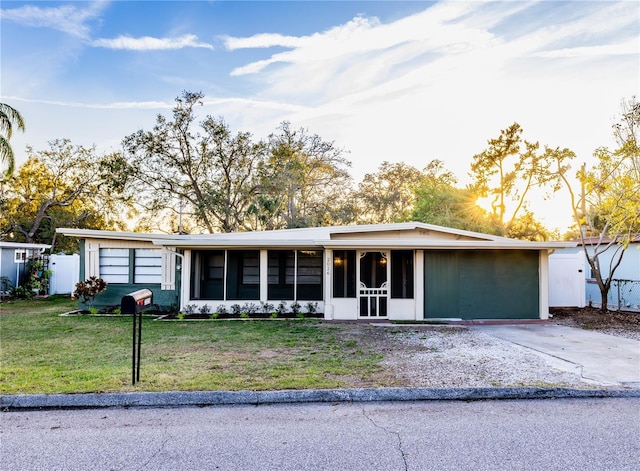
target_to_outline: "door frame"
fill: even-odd
[[[368,250],[357,250],[356,276],[357,284],[356,296],[357,300],[357,311],[358,319],[387,319],[389,315],[390,295],[390,250],[386,249],[376,250]],[[363,258],[369,253],[378,253],[382,256],[381,261],[385,266],[385,281],[378,287],[368,287],[361,282],[361,272]],[[376,315],[362,314],[361,309],[361,300],[366,297],[367,299],[372,297],[376,299]],[[380,316],[380,300],[385,299],[385,314]],[[368,294],[366,291],[370,291]]]

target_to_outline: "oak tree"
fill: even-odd
[[[36,151],[32,147],[27,148],[28,159],[12,176],[4,178],[1,185],[2,193],[0,200],[0,235],[5,238],[12,236],[17,241],[52,244],[52,250],[73,250],[75,241],[57,240],[55,229],[59,227],[102,229],[124,229],[123,219],[126,215],[127,201],[111,179],[111,170],[122,158],[117,154],[98,154],[94,147],[73,146],[67,138],[50,142],[49,149]]]
[[[185,91],[177,99],[170,119],[158,114],[155,125],[151,131],[140,130],[124,138],[123,143],[129,163],[123,177],[131,185],[136,188],[140,203],[150,218],[157,218],[168,212],[175,215],[181,212],[198,226],[210,233],[227,232],[250,229],[249,210],[255,200],[258,190],[257,169],[266,154],[266,145],[261,142],[253,142],[250,133],[240,132],[234,135],[223,119],[206,116],[201,122],[197,122],[196,107],[202,105],[204,94]]]
[[[260,167],[260,189],[254,210],[260,226],[256,228],[271,229],[309,227],[346,223],[348,216],[346,197],[351,186],[351,177],[347,169],[352,164],[344,157],[345,151],[332,142],[323,140],[318,134],[311,134],[306,128],[293,129],[287,121],[281,123],[277,131],[269,136],[268,147],[268,157]]]

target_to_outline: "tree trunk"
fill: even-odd
[[[601,300],[601,305],[600,310],[605,313],[608,309],[608,293],[610,288],[610,284],[606,283],[608,284],[603,284],[600,286]]]

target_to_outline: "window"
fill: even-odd
[[[230,251],[218,250],[201,250],[192,252],[190,295],[192,299],[211,300],[256,300],[260,298],[260,253],[256,250],[245,251],[237,250]]]
[[[25,263],[25,262],[27,258],[27,251],[24,249],[16,249],[14,253],[14,262],[17,263]]]
[[[162,268],[161,249],[135,249],[134,260],[134,283],[142,283],[146,284],[157,283],[161,283],[161,272]]]
[[[391,251],[391,298],[413,299],[414,295],[414,252],[410,250],[399,250],[395,251]]]
[[[250,251],[227,251],[227,278],[226,283],[227,299],[232,300],[255,300],[260,298],[260,260],[259,251],[254,250]]]
[[[355,250],[333,250],[333,297],[338,298],[356,298],[356,254]]]
[[[295,261],[295,253],[291,250],[270,250],[268,253],[268,300],[294,300],[294,283]]]
[[[121,284],[129,283],[129,249],[123,248],[101,248],[99,251],[99,276],[108,283]]]
[[[297,252],[296,291],[296,296],[297,300],[302,300],[306,301],[313,300],[321,300],[323,296],[322,292],[323,282],[322,284],[323,266],[323,251],[314,251],[302,250]]]
[[[216,300],[224,300],[224,280],[225,252],[221,250],[213,251],[192,251],[191,276],[191,299]]]

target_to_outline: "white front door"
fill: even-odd
[[[388,282],[389,276],[389,255],[387,251],[359,251],[358,276],[359,283],[358,296],[359,318],[386,318],[388,309],[389,286]]]

